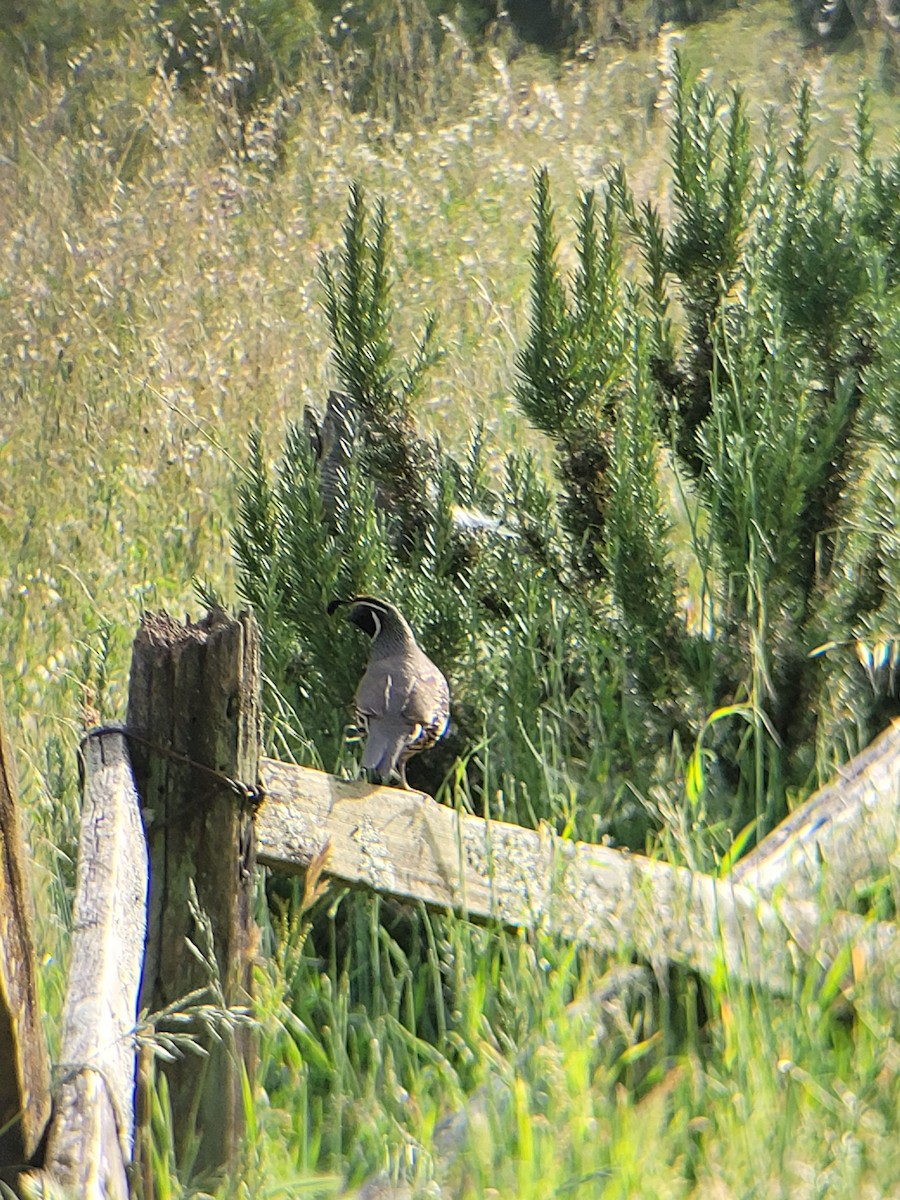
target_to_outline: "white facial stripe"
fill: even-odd
[[[370,610],[375,627],[375,631],[373,635],[373,640],[378,637],[381,631],[382,624],[377,611],[372,607]]]

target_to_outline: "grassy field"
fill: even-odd
[[[274,458],[286,425],[335,384],[317,260],[338,246],[351,181],[384,200],[394,228],[396,334],[405,348],[428,310],[436,312],[444,355],[429,378],[423,420],[460,446],[481,419],[494,457],[524,442],[549,462],[549,445],[527,425],[512,401],[516,352],[527,335],[534,169],[547,165],[561,212],[622,162],[637,196],[669,204],[666,72],[674,44],[714,82],[744,87],[754,118],[771,104],[786,127],[798,79],[813,85],[818,155],[846,151],[859,77],[872,77],[875,142],[884,149],[897,142],[896,98],[879,88],[880,51],[873,41],[830,56],[803,47],[785,5],[742,7],[634,50],[604,48],[591,60],[563,66],[530,52],[508,58],[503,42],[477,60],[460,45],[447,71],[446,106],[426,127],[392,129],[322,90],[295,96],[283,123],[260,121],[249,162],[236,163],[222,146],[223,113],[212,96],[187,99],[153,70],[153,41],[140,29],[75,61],[65,81],[24,88],[0,147],[0,358],[4,374],[0,480],[0,672],[34,857],[44,1000],[52,1044],[64,983],[79,808],[75,748],[82,725],[124,717],[130,644],[143,608],[198,613],[195,580],[234,600],[230,537],[251,426]],[[306,917],[293,907],[273,921],[258,982],[262,1067],[243,1174],[216,1194],[275,1197],[336,1194],[379,1172],[410,1180],[416,1194],[476,1197],[900,1197],[900,1051],[888,1013],[841,1019],[809,979],[786,1001],[677,978],[598,1019],[597,999],[617,965],[540,937],[517,938],[422,916],[427,972],[412,972],[409,942],[375,904],[364,910],[334,896],[332,962],[308,954]],[[164,1112],[159,1115],[159,1196],[201,1194],[169,1170]],[[337,936],[354,946],[353,972],[340,970]],[[470,1119],[460,1133],[439,1122],[466,1105]]]

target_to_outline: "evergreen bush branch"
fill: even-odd
[[[733,93],[727,113],[724,145],[722,136],[721,101],[716,93],[691,81],[678,55],[673,82],[673,115],[672,136],[674,196],[677,215],[669,232],[666,266],[679,283],[688,321],[689,340],[682,354],[683,364],[656,373],[664,387],[668,385],[667,408],[672,424],[675,448],[687,469],[695,476],[700,468],[696,441],[698,430],[710,412],[709,379],[714,352],[709,330],[720,301],[732,288],[740,265],[742,242],[747,226],[749,205],[750,153],[749,128],[741,93]],[[644,220],[648,238],[655,235],[652,220]]]
[[[390,266],[390,229],[383,200],[376,207],[373,232],[369,234],[369,216],[363,190],[355,183],[351,188],[337,273],[324,255],[320,261],[320,278],[324,293],[323,306],[331,334],[337,369],[359,417],[354,423],[358,453],[374,479],[379,503],[397,525],[400,546],[409,554],[415,542],[424,537],[433,514],[434,485],[439,455],[417,432],[411,406],[420,391],[427,371],[439,355],[434,315],[427,316],[411,361],[398,365],[392,333],[392,311]]]
[[[633,661],[658,665],[658,656],[665,651],[675,632],[674,579],[668,552],[671,523],[666,514],[657,482],[660,456],[654,400],[648,376],[646,337],[639,322],[632,330],[632,387],[620,396],[615,426],[608,542],[605,551],[613,593],[624,617],[629,643],[637,639],[640,647],[633,647]]]
[[[531,256],[532,272],[532,312],[528,343],[517,359],[519,374],[516,392],[518,403],[531,423],[553,438],[560,437],[577,404],[574,394],[570,358],[570,341],[571,323],[567,310],[565,293],[557,262],[558,242],[554,227],[554,211],[550,196],[549,174],[544,167],[535,177],[534,216],[534,242]]]
[[[602,580],[605,571],[603,559],[614,409],[611,398],[624,369],[623,331],[616,306],[620,291],[613,205],[608,198],[600,223],[594,193],[583,196],[576,224],[578,264],[570,289],[564,283],[558,265],[558,246],[547,171],[540,171],[535,178],[535,222],[532,258],[531,319],[528,342],[517,358],[516,397],[523,412],[533,424],[553,438],[557,448],[557,473],[564,490],[560,505],[565,525],[572,539],[572,561],[587,579]]]

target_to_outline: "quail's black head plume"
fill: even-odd
[[[430,747],[445,734],[449,718],[449,692],[446,678],[417,645],[411,628],[397,608],[382,600],[367,595],[347,600],[333,600],[326,611],[331,615],[341,606],[348,606],[348,619],[371,638],[368,667],[357,689],[355,699],[357,724],[367,737],[361,766],[365,769],[375,771],[382,783],[387,783],[394,772],[398,775],[402,786],[407,788],[406,763],[414,755]]]

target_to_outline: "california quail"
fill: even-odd
[[[375,772],[383,784],[396,772],[403,788],[407,788],[406,765],[409,758],[436,743],[446,732],[449,719],[449,689],[445,677],[417,644],[411,628],[397,608],[386,602],[367,595],[347,600],[333,600],[326,609],[331,615],[342,605],[349,606],[348,619],[371,638],[368,666],[355,693],[356,723],[367,736],[361,767]]]

